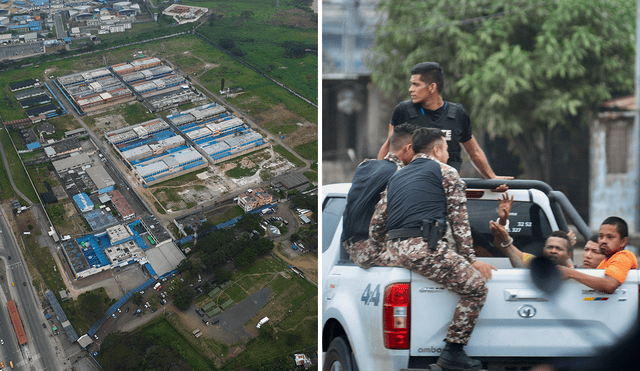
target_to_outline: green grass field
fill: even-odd
[[[0,139],[2,142],[3,149],[8,162],[14,183],[19,190],[34,203],[39,203],[37,195],[33,188],[19,157],[13,146],[9,137],[7,134],[6,130],[0,130]]]
[[[288,160],[298,167],[304,167],[304,162],[300,160],[294,155],[289,151],[281,145],[277,145],[273,147],[275,151],[282,155],[283,156]]]

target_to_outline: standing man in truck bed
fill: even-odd
[[[444,73],[440,65],[436,62],[422,62],[413,66],[410,72],[410,89],[411,99],[399,103],[394,109],[389,127],[389,136],[391,136],[393,127],[405,122],[424,127],[430,127],[442,130],[448,145],[450,158],[445,162],[459,171],[462,163],[461,151],[463,146],[467,152],[477,170],[486,178],[513,179],[513,177],[496,176],[488,162],[484,152],[477,142],[472,133],[471,120],[461,104],[446,101],[441,97],[444,86]],[[378,159],[382,159],[389,149],[389,138],[379,150]]]
[[[463,348],[468,342],[486,298],[488,291],[484,281],[491,277],[493,266],[477,260],[473,251],[471,233],[466,206],[465,185],[454,168],[445,164],[448,158],[447,143],[441,130],[431,128],[419,128],[413,133],[412,146],[416,154],[411,163],[395,173],[389,181],[388,187],[377,206],[370,227],[370,237],[382,244],[389,238],[381,259],[386,265],[405,267],[441,284],[461,296],[457,305],[445,339],[446,345],[437,362],[441,367],[457,370],[480,370],[481,362],[468,357]]]

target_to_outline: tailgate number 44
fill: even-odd
[[[379,283],[372,291],[371,288],[371,284],[368,284],[363,293],[361,297],[361,301],[363,301],[364,305],[368,305],[372,303],[373,303],[374,307],[379,305],[380,297],[380,287]]]

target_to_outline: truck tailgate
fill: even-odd
[[[601,347],[613,345],[635,327],[638,316],[638,271],[632,269],[623,285],[611,295],[598,292],[572,280],[564,281],[556,294],[551,297],[534,288],[528,269],[516,269],[508,268],[493,272],[493,278],[488,282],[489,294],[466,351],[470,356],[515,357],[576,357],[593,355]],[[442,286],[412,272],[411,295],[412,304],[410,352],[411,356],[419,357],[438,356],[442,349],[447,328],[451,320],[459,295],[445,290]],[[603,276],[605,271],[583,269],[582,272],[597,276]]]

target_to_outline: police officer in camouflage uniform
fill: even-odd
[[[448,158],[447,143],[440,130],[433,128],[419,128],[414,132],[412,146],[416,154],[412,162],[394,174],[389,181],[387,189],[377,206],[370,227],[370,238],[381,244],[386,243],[386,247],[380,258],[384,265],[405,267],[443,285],[448,289],[461,295],[445,338],[446,345],[437,362],[443,368],[457,370],[480,370],[481,362],[468,357],[463,348],[468,342],[486,298],[488,290],[485,284],[495,267],[477,260],[472,247],[472,240],[466,205],[465,185],[454,168],[446,164]]]
[[[366,160],[359,165],[355,173],[347,198],[347,203],[343,217],[343,228],[341,238],[343,246],[350,256],[353,262],[361,267],[366,269],[376,264],[378,257],[383,245],[379,245],[369,239],[369,224],[377,203],[380,199],[380,195],[386,188],[389,178],[398,170],[410,162],[414,155],[411,145],[412,135],[418,126],[404,123],[394,127],[394,132],[390,140],[390,151],[383,160]]]

